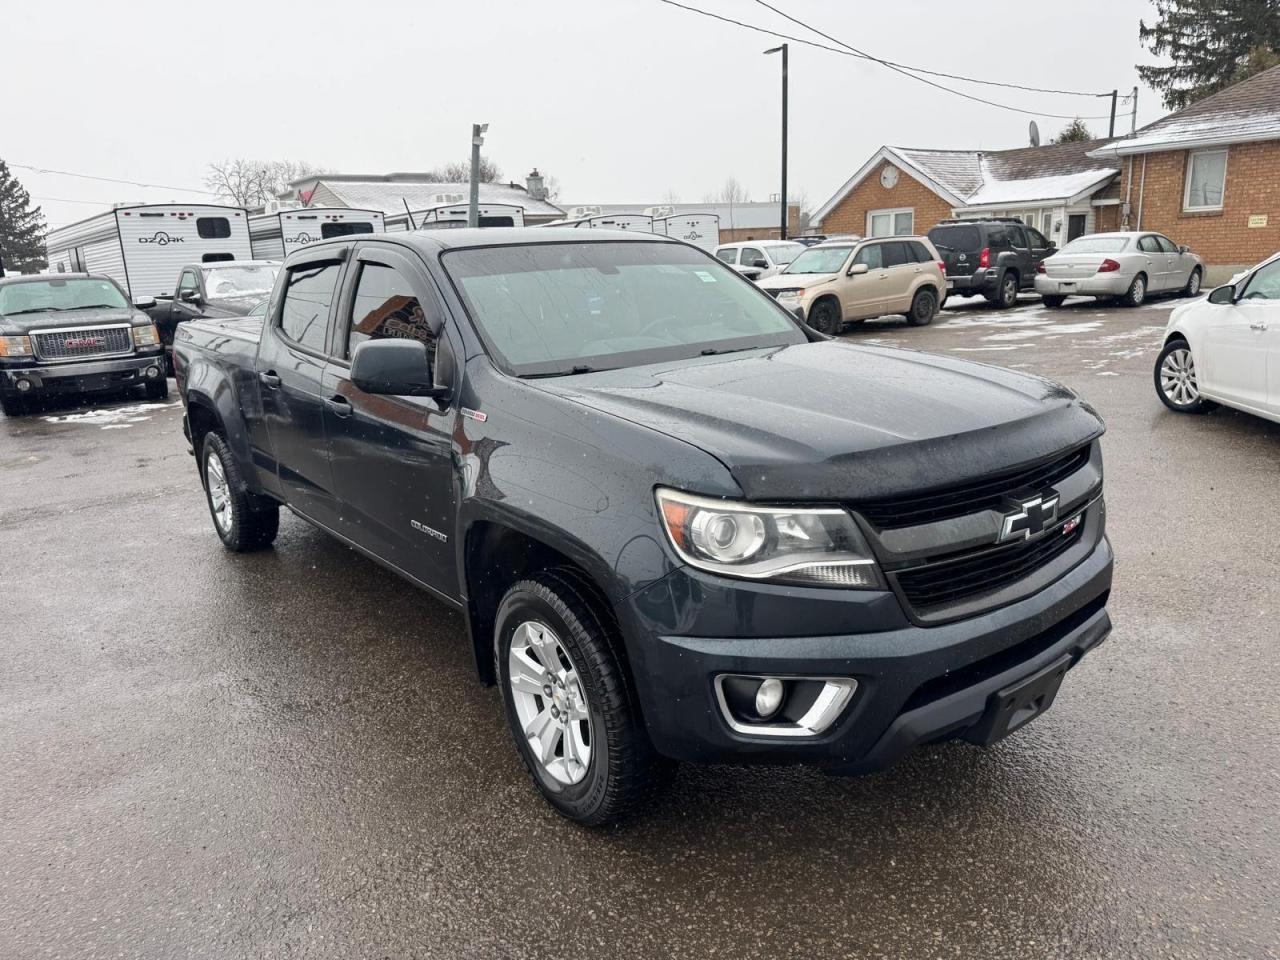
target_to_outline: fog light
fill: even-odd
[[[158,377],[160,372],[158,367],[154,366],[151,366],[146,369],[146,375],[148,379],[154,379]]]
[[[24,393],[29,392],[32,388],[32,383],[26,379],[20,379],[16,382],[15,386],[19,393]]]
[[[760,684],[755,696],[755,708],[758,715],[762,718],[768,718],[775,714],[781,705],[785,689],[782,681],[776,678],[767,678]]]

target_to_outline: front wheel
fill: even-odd
[[[827,298],[818,301],[810,309],[808,322],[811,327],[821,333],[834,336],[840,332],[842,325],[841,309],[838,303],[832,299]]]
[[[1196,297],[1200,292],[1202,284],[1202,272],[1198,266],[1192,272],[1187,283],[1182,292],[1183,296],[1188,297]]]
[[[914,296],[907,318],[910,325],[921,326],[929,324],[938,311],[938,302],[937,295],[930,289],[922,288]]]
[[[226,442],[218,433],[208,433],[203,441],[201,464],[207,501],[216,531],[226,547],[234,552],[246,552],[264,548],[274,541],[278,532],[279,508],[274,505],[263,507],[253,505],[245,488],[238,467]]]
[[[616,628],[573,571],[553,569],[514,584],[501,600],[496,619],[494,651],[507,718],[519,752],[540,793],[559,813],[586,826],[599,826],[617,821],[635,807],[672,767],[653,751],[620,657]]]
[[[1061,295],[1042,295],[1042,301],[1045,306],[1052,309],[1060,308],[1065,301],[1066,297]]]
[[[1192,414],[1205,412],[1211,404],[1201,396],[1199,391],[1195,363],[1188,343],[1183,340],[1173,340],[1164,347],[1157,360],[1154,373],[1156,391],[1164,404],[1176,412]]]
[[[1126,292],[1121,299],[1124,306],[1131,307],[1139,307],[1145,300],[1147,290],[1146,279],[1143,274],[1137,274]]]

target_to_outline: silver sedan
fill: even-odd
[[[1092,234],[1077,238],[1040,263],[1034,286],[1048,307],[1058,307],[1069,295],[1120,298],[1127,306],[1139,306],[1150,294],[1173,293],[1194,296],[1200,292],[1204,269],[1201,259],[1186,246],[1178,246],[1161,234],[1139,231]]]

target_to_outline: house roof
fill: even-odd
[[[383,175],[320,175],[299,180],[292,185],[295,189],[310,184],[323,187],[325,192],[344,206],[379,210],[389,214],[404,213],[406,201],[410,209],[417,210],[440,205],[439,195],[469,195],[469,184],[436,182],[415,178],[422,176],[411,174]],[[557,205],[531,198],[524,188],[516,184],[480,183],[479,198],[481,203],[504,203],[522,206],[527,215],[562,217],[564,212]]]
[[[1091,156],[1091,151],[1106,142],[1102,139],[999,151],[943,150],[884,146],[815,213],[815,220],[821,221],[868,175],[886,161],[895,164],[957,208],[984,205],[1077,200],[1106,185],[1120,171],[1113,163]]]
[[[1187,149],[1191,147],[1280,139],[1280,65],[1238,83],[1140,129],[1130,136],[1105,143],[1091,153],[1096,157],[1114,157],[1140,153]]]

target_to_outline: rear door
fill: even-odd
[[[906,242],[900,241],[888,241],[882,244],[882,256],[887,277],[885,292],[884,313],[905,313],[909,310],[915,283],[924,268],[917,261],[915,255]]]
[[[1146,265],[1141,269],[1148,274],[1148,292],[1160,292],[1168,289],[1170,264],[1169,258],[1161,248],[1159,241],[1155,235],[1144,235],[1139,238],[1137,248],[1141,258],[1141,262]]]
[[[342,513],[335,496],[324,424],[323,379],[329,363],[328,344],[337,292],[349,246],[329,246],[313,260],[298,261],[289,267],[280,281],[280,297],[264,330],[258,361],[259,390],[263,406],[263,418],[275,459],[281,490],[289,506],[310,519],[336,531]]]
[[[433,359],[444,325],[442,304],[422,265],[405,252],[369,242],[358,247],[345,284],[335,340],[334,361],[326,373],[324,386],[326,431],[336,494],[344,509],[339,533],[452,600],[458,596],[454,541],[455,494],[452,439],[456,416],[455,408],[430,399],[366,394],[349,380],[351,356],[362,341],[388,338],[415,339],[426,343]]]

